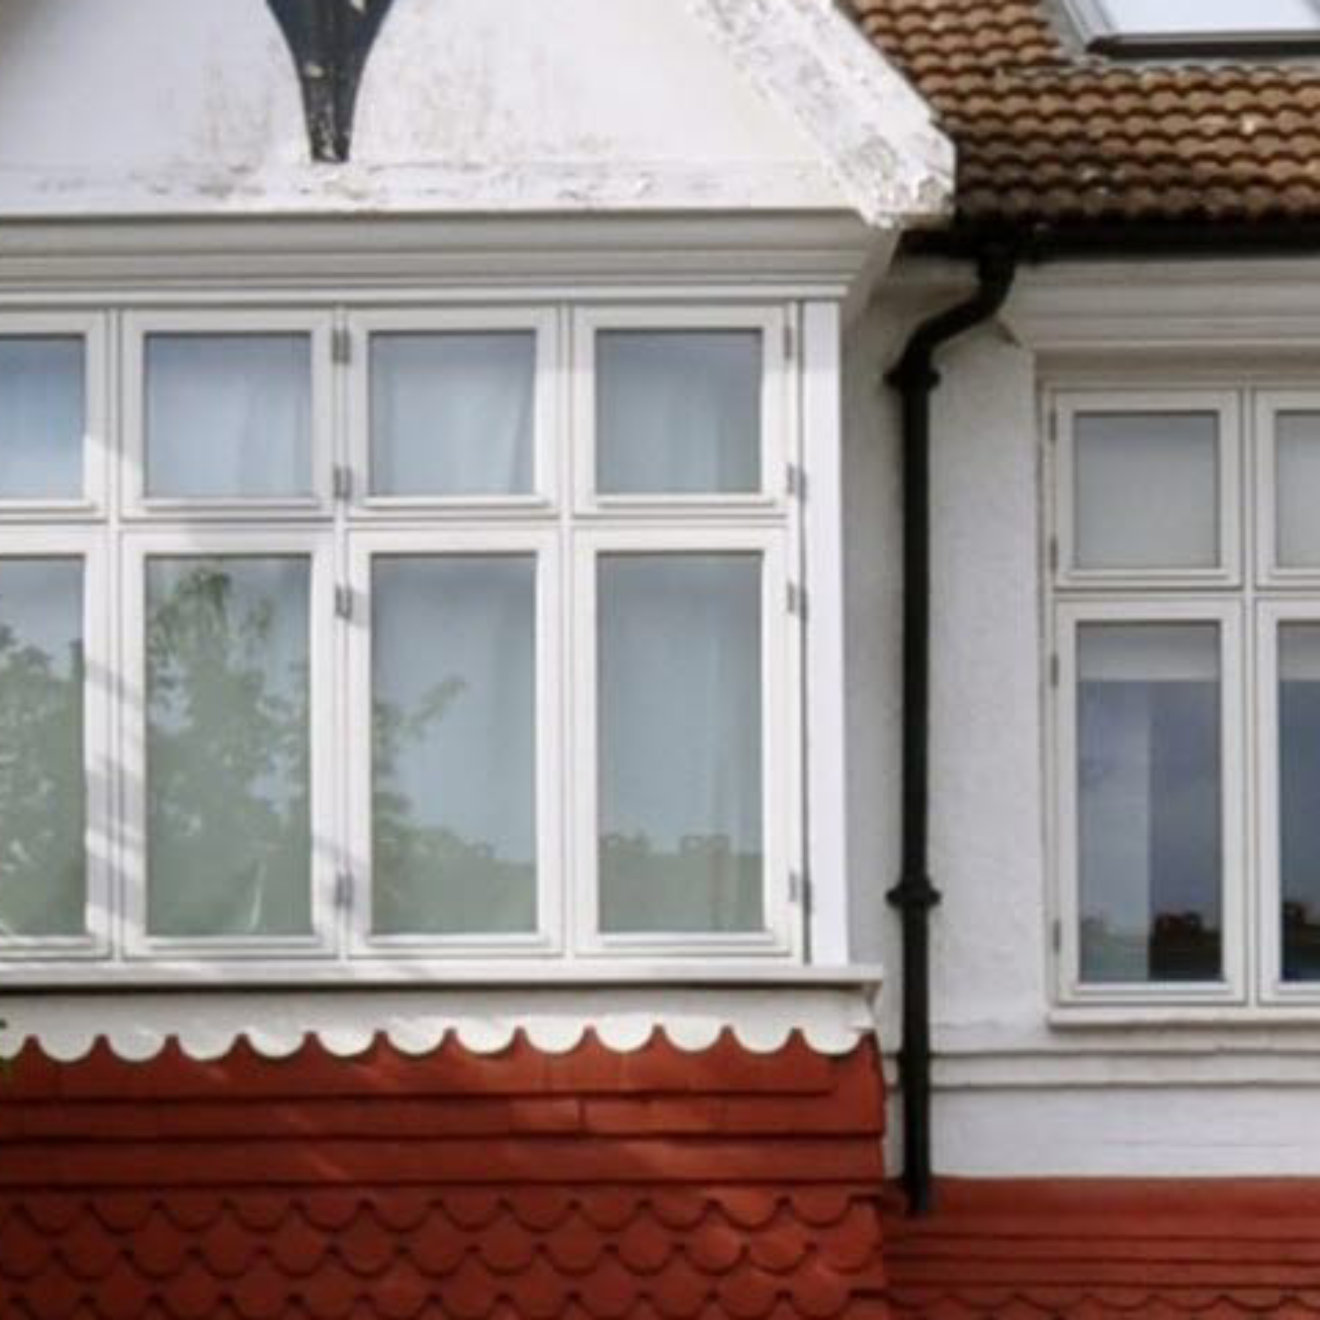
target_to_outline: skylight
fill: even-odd
[[[1320,0],[1068,0],[1091,50],[1114,55],[1209,55],[1240,56],[1320,53]]]

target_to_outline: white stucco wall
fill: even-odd
[[[933,409],[932,874],[945,899],[932,918],[936,1170],[953,1176],[1320,1174],[1315,1115],[1320,1098],[1320,1034],[1313,1023],[1261,1009],[1202,1014],[1169,1011],[1163,1021],[1060,1021],[1054,1007],[1045,899],[1052,881],[1046,862],[1043,769],[1046,670],[1042,637],[1042,548],[1037,380],[1053,363],[1011,339],[1002,323],[973,333],[943,352]],[[895,403],[876,381],[920,316],[961,296],[948,271],[908,264],[877,292],[871,311],[849,336],[846,446],[850,791],[855,953],[880,959],[889,971],[881,1034],[889,1057],[897,1048],[900,956],[897,919],[882,900],[898,869],[900,567],[897,521],[898,439]],[[1114,315],[1129,291],[1179,276],[1138,266],[1104,276]],[[1035,301],[1062,317],[1071,310],[1048,268],[1025,274]],[[1196,267],[1181,272],[1187,327],[1195,334]],[[900,1166],[899,1107],[895,1099],[890,1130],[890,1167]],[[1280,277],[1280,295],[1300,303],[1304,287]],[[1073,309],[1102,306],[1089,292]]]

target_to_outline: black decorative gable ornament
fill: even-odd
[[[343,162],[349,158],[354,110],[361,76],[371,48],[393,0],[267,0],[288,44],[301,87],[312,159],[324,162]]]

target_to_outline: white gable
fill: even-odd
[[[288,51],[264,0],[0,0],[0,215],[175,214],[389,211],[855,210],[873,224],[889,224],[939,209],[947,193],[951,153],[917,97],[825,0],[396,0],[367,65],[358,102],[352,158],[345,166],[310,163],[299,92]]]

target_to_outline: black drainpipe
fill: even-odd
[[[930,398],[941,379],[933,364],[936,351],[945,343],[993,317],[1002,306],[1013,282],[1018,260],[1015,247],[1002,241],[984,244],[977,255],[978,288],[970,297],[932,316],[917,327],[885,381],[901,396],[904,546],[902,781],[902,861],[899,880],[886,897],[900,912],[902,937],[902,1041],[899,1056],[904,1128],[904,1183],[910,1215],[924,1215],[932,1209],[931,1129],[931,1061],[929,916],[942,897],[930,878],[928,855],[929,776],[928,767],[930,620]]]

